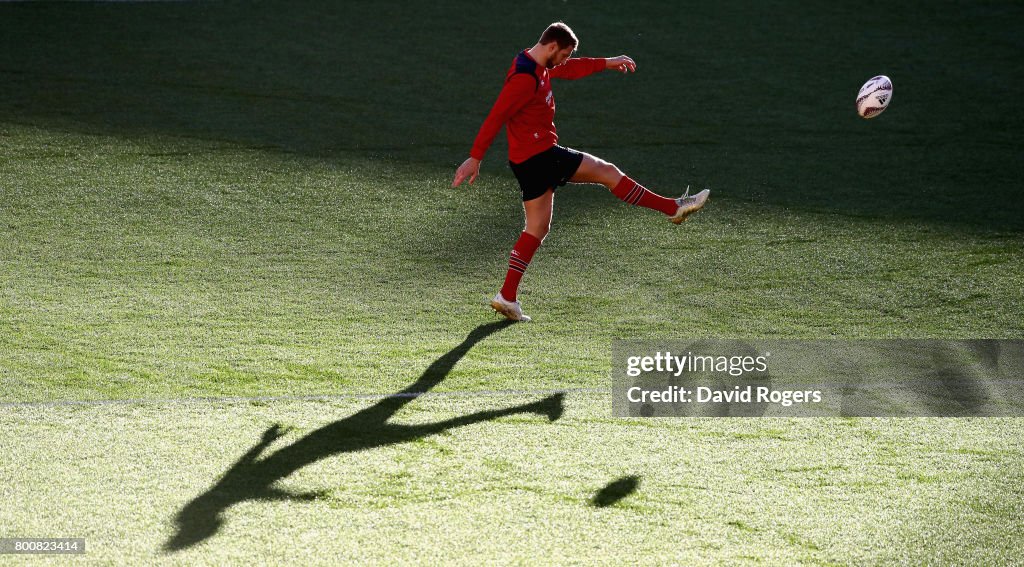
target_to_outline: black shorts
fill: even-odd
[[[524,202],[540,197],[549,189],[554,189],[567,183],[575,174],[583,160],[583,153],[556,145],[551,148],[517,164],[510,161],[509,164],[519,183],[522,191],[522,198]]]

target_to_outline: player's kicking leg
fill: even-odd
[[[523,314],[521,305],[517,298],[519,284],[534,254],[549,231],[553,212],[553,190],[549,189],[539,197],[523,202],[526,226],[516,243],[510,255],[509,266],[504,284],[501,290],[490,303],[492,308],[510,320],[519,321],[531,321],[530,317]]]
[[[613,164],[584,152],[582,162],[570,181],[574,183],[598,183],[604,185],[618,198],[628,203],[660,211],[669,216],[672,223],[679,224],[686,220],[689,216],[702,208],[708,199],[710,191],[706,189],[692,196],[687,192],[681,197],[674,199],[661,196],[647,189],[627,176]]]

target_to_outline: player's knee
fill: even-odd
[[[550,231],[550,224],[540,224],[526,227],[526,232],[530,234],[543,242],[544,239]]]
[[[611,189],[615,187],[615,186],[624,175],[622,171],[618,167],[611,163],[607,162],[602,162],[600,170],[601,179],[602,183]]]

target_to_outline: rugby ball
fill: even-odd
[[[886,109],[892,98],[893,86],[891,80],[886,76],[880,75],[872,78],[865,83],[861,88],[858,94],[856,102],[857,113],[863,118],[868,119],[872,118],[880,114]]]

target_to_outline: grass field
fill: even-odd
[[[718,3],[702,5],[536,3],[511,13],[507,4],[152,3],[0,3],[0,429],[0,537],[86,537],[86,562],[183,564],[388,562],[453,563],[1003,564],[1018,562],[1024,538],[1022,419],[614,419],[608,390],[612,339],[710,338],[1024,338],[1023,58],[1024,7],[1008,3]],[[508,251],[522,227],[519,197],[499,136],[474,187],[448,187],[498,91],[510,59],[557,18],[581,36],[580,56],[631,55],[640,67],[635,75],[605,74],[555,85],[561,142],[606,158],[657,192],[711,186],[712,202],[682,228],[647,210],[630,208],[597,186],[570,186],[557,193],[553,229],[525,277],[521,297],[532,324],[502,326],[486,305],[504,276]],[[891,108],[871,122],[855,116],[855,91],[876,73],[889,75],[895,86]],[[0,555],[0,563],[21,564],[25,557]],[[430,391],[419,398],[380,396]]]

